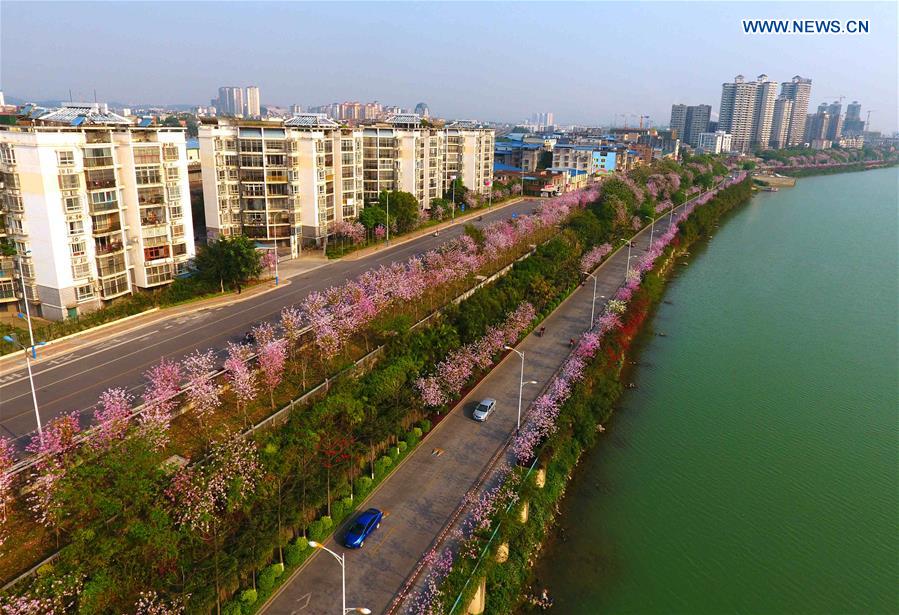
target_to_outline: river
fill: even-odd
[[[563,540],[555,532],[535,572],[539,585],[549,587],[557,613],[899,613],[899,401],[897,341],[899,169],[895,168],[799,179],[796,187],[759,195],[727,218],[711,239],[680,266],[651,325],[660,336],[646,337],[633,378],[639,388],[625,392],[607,431],[577,469],[562,507]]]

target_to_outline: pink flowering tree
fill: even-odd
[[[257,394],[256,375],[248,364],[249,358],[252,352],[246,345],[228,343],[228,356],[224,364],[226,372],[226,381],[230,386],[236,398],[238,406],[244,413],[245,423],[247,422],[246,405],[255,398]]]
[[[160,363],[153,367],[144,374],[147,383],[143,393],[144,407],[142,414],[142,421],[158,425],[166,425],[166,430],[174,411],[179,405],[177,397],[179,395],[183,372],[180,364],[163,358]]]
[[[94,415],[96,426],[89,442],[94,449],[103,449],[109,446],[112,442],[122,439],[127,433],[132,413],[133,396],[128,393],[124,388],[110,388],[103,392],[100,396],[97,410]]]
[[[77,437],[81,431],[77,411],[59,416],[52,421],[44,428],[43,437],[35,434],[26,450],[36,455],[36,474],[33,484],[34,488],[29,496],[29,506],[39,523],[55,531],[58,539],[59,531],[65,520],[65,511],[58,497],[58,489],[61,481],[70,468],[76,463]]]
[[[183,360],[183,366],[186,376],[186,396],[202,426],[205,419],[221,405],[220,393],[222,389],[212,376],[215,370],[215,354],[211,349],[204,352],[197,350]]]
[[[156,592],[152,591],[141,593],[137,602],[134,606],[134,615],[183,615],[186,611],[186,601],[187,597],[178,597],[172,600],[166,600],[159,596]]]
[[[7,438],[0,438],[0,546],[1,548],[7,536],[7,529],[6,524],[9,506],[14,496],[13,483],[14,485],[14,477],[10,474],[10,470],[15,462],[15,450],[12,441]]]
[[[179,526],[186,531],[195,533],[208,543],[213,552],[217,607],[220,611],[219,597],[221,593],[220,555],[222,548],[222,525],[228,516],[250,498],[262,477],[262,472],[255,444],[239,436],[211,444],[208,455],[202,463],[185,466],[174,475],[165,493],[171,505],[172,517]]]
[[[274,276],[274,272],[276,268],[277,262],[277,256],[274,250],[266,250],[260,259],[260,263],[262,267],[268,271],[270,276]]]
[[[270,395],[271,406],[274,410],[275,404],[273,395],[275,390],[282,380],[286,363],[287,354],[286,347],[286,340],[282,339],[277,339],[269,342],[259,349],[258,358],[258,362],[264,384]]]

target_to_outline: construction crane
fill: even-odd
[[[877,110],[868,110],[867,113],[866,121],[865,126],[865,132],[869,132],[870,130],[870,117],[872,112]]]
[[[649,120],[650,116],[646,115],[641,115],[639,116],[640,122],[640,129],[644,129],[644,119]],[[648,128],[648,124],[647,122],[647,126]]]
[[[840,104],[842,105],[843,100],[847,97],[843,95],[838,95],[840,96],[826,96],[823,98],[828,99],[838,99]]]

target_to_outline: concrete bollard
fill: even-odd
[[[480,615],[484,613],[486,608],[486,577],[482,577],[479,582],[475,593],[469,605],[467,612],[470,615]]]

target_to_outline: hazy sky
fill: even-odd
[[[220,85],[259,85],[263,104],[307,106],[342,100],[372,100],[409,107],[424,100],[437,116],[516,121],[538,111],[554,111],[557,123],[606,123],[619,113],[649,114],[655,123],[668,123],[671,103],[711,104],[717,114],[722,83],[741,73],[750,79],[764,72],[779,82],[798,74],[813,78],[812,105],[843,95],[873,110],[871,127],[893,132],[897,127],[897,6],[896,2],[706,3],[329,3],[200,2],[196,3],[28,3],[3,0],[0,4],[0,86],[7,95],[30,99],[74,98],[109,100],[126,102],[208,104]],[[869,35],[744,35],[740,26],[743,18],[870,19]]]

